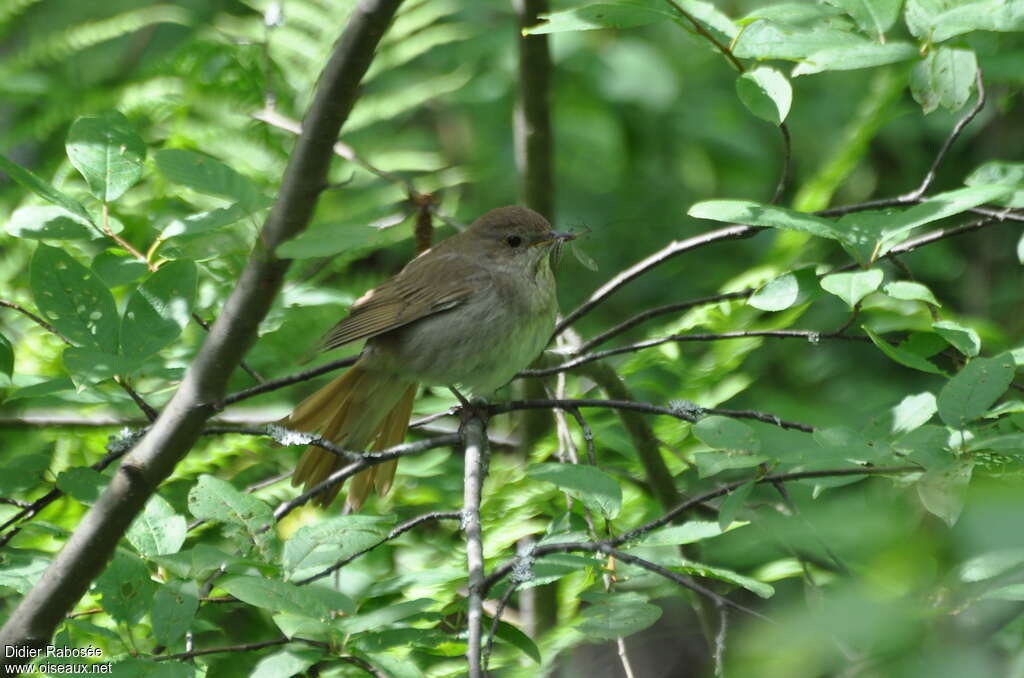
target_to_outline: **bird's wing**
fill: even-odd
[[[487,283],[487,276],[478,267],[468,267],[464,259],[453,260],[447,256],[419,257],[397,275],[361,296],[350,309],[349,315],[343,319],[326,334],[321,344],[321,350],[329,350],[354,341],[370,338],[427,316],[448,310],[462,303],[479,286]]]

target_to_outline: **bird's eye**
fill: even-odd
[[[510,235],[505,238],[505,242],[510,246],[514,248],[519,247],[522,243],[522,237],[515,235]]]

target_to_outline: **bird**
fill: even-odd
[[[487,398],[540,355],[552,335],[558,310],[552,256],[560,244],[575,237],[572,233],[556,232],[542,215],[522,206],[507,206],[488,211],[467,228],[424,251],[390,279],[362,295],[320,342],[320,350],[330,350],[365,339],[365,344],[354,366],[299,403],[283,423],[292,430],[315,434],[349,451],[383,450],[403,442],[419,384],[450,387],[461,397],[461,390],[476,398]],[[308,491],[346,463],[340,456],[310,444],[293,472],[292,484]],[[346,511],[359,511],[372,487],[383,496],[393,484],[397,459],[371,467],[352,477],[346,497]],[[320,494],[315,501],[326,509],[340,492],[341,482]]]

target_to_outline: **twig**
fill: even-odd
[[[308,380],[343,367],[351,366],[358,360],[358,356],[352,356],[333,361],[317,367],[277,379],[267,381],[259,385],[230,394],[223,398],[218,405],[216,409],[222,409],[228,405],[259,395],[277,390],[293,384]]]
[[[484,577],[484,567],[480,512],[482,484],[487,472],[487,457],[488,453],[485,420],[479,416],[471,416],[462,427],[462,438],[464,450],[464,501],[462,517],[462,525],[466,538],[468,580],[467,645],[468,678],[481,678],[482,608],[484,592],[481,588]]]
[[[500,599],[491,624],[483,652],[482,663],[482,670],[484,677],[489,675],[488,668],[494,640],[503,614],[512,596],[518,588],[520,582],[514,581],[504,593]]]
[[[257,383],[264,383],[264,378],[243,360],[241,360],[238,365],[257,382]],[[197,313],[193,312],[191,316],[196,323],[200,325],[205,331],[209,332],[210,328],[210,324],[205,321]]]
[[[55,327],[41,317],[33,313],[17,303],[0,298],[0,306],[10,308],[26,316],[38,325],[42,327],[68,345],[73,345],[70,339],[63,334]]]
[[[516,376],[521,377],[541,377],[573,369],[581,365],[613,356],[633,352],[667,343],[680,342],[702,342],[757,337],[792,339],[802,339],[813,343],[823,339],[837,339],[849,341],[870,341],[867,337],[853,336],[828,332],[824,333],[811,330],[748,330],[719,333],[701,333],[672,335],[596,352],[576,357],[559,365],[544,368],[523,370]]]
[[[710,414],[747,419],[754,419],[775,425],[785,429],[790,429],[813,433],[814,427],[802,423],[785,420],[771,414],[747,410],[734,410],[715,408],[698,408],[694,411],[677,408],[668,408],[642,402],[626,400],[582,399],[536,399],[512,401],[489,405],[488,410],[492,415],[525,409],[539,409],[558,408],[570,410],[577,408],[605,408],[632,411],[648,414],[669,416],[692,423],[698,421],[701,415]]]
[[[0,646],[43,647],[57,626],[107,563],[121,537],[155,491],[197,439],[246,348],[255,340],[260,322],[265,316],[291,262],[273,256],[277,247],[302,232],[312,216],[332,156],[330,147],[358,97],[359,85],[372,60],[377,45],[402,0],[365,0],[355,5],[345,29],[321,75],[313,101],[305,117],[306,124],[292,154],[277,199],[258,238],[258,243],[233,291],[173,397],[144,438],[139,442],[58,555],[8,618],[0,634]]]
[[[296,508],[306,503],[313,497],[342,482],[351,476],[365,469],[390,460],[419,453],[428,450],[458,443],[461,439],[458,434],[448,434],[420,441],[398,445],[379,452],[367,453],[360,455],[358,460],[335,472],[319,483],[297,497],[282,503],[274,511],[275,520],[279,521],[286,515]]]
[[[782,170],[770,203],[774,204],[778,202],[784,193],[789,181],[791,164],[791,136],[788,127],[785,122],[781,122],[778,127],[783,139],[783,159]]]
[[[658,316],[687,310],[697,307],[737,299],[746,299],[755,292],[754,288],[748,288],[741,291],[714,295],[687,301],[664,305],[639,313],[610,329],[605,331],[586,341],[573,351],[573,355],[580,355],[616,336],[650,319]]]
[[[718,605],[719,628],[715,638],[715,643],[713,655],[715,676],[720,677],[724,676],[724,654],[726,645],[728,629],[728,609],[724,606]]]
[[[311,576],[296,582],[297,585],[305,585],[330,575],[339,570],[357,558],[387,542],[394,539],[417,526],[428,521],[439,520],[456,520],[461,519],[463,513],[454,511],[448,512],[442,512],[438,511],[420,515],[394,528],[384,537],[373,544],[335,563],[329,567]]]
[[[609,296],[626,284],[659,265],[683,253],[708,245],[720,242],[748,238],[762,231],[764,227],[744,225],[730,225],[683,240],[674,241],[639,262],[617,274],[592,294],[589,299],[566,316],[555,328],[553,335],[557,335],[592,310]]]
[[[101,229],[103,233],[115,241],[121,247],[138,259],[146,264],[151,272],[156,270],[156,266],[147,260],[146,256],[118,234],[113,231],[109,224],[109,204],[104,201],[101,207]]]
[[[324,649],[329,649],[329,645],[324,642],[295,637],[293,638],[282,637],[273,640],[193,650],[180,653],[155,656],[148,658],[153,661],[178,661],[191,659],[200,656],[223,653],[248,652],[275,646],[284,645],[292,642],[301,643]]]
[[[728,46],[724,45],[713,35],[698,21],[680,5],[674,0],[666,0],[667,4],[679,14],[690,22],[693,26],[695,32],[706,39],[714,45],[728,60],[739,73],[743,73],[746,70],[743,64],[737,59]]]

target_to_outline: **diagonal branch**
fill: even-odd
[[[143,440],[132,450],[109,485],[44,574],[11,615],[0,633],[0,645],[42,647],[49,641],[55,628],[104,568],[117,543],[151,495],[193,445],[223,395],[228,379],[248,347],[256,340],[258,325],[267,313],[291,262],[275,257],[276,247],[304,231],[313,213],[332,158],[331,147],[359,94],[359,85],[372,60],[377,45],[402,0],[362,0],[356,7],[320,78],[319,85],[284,176],[279,194],[239,281],[177,391]]]

